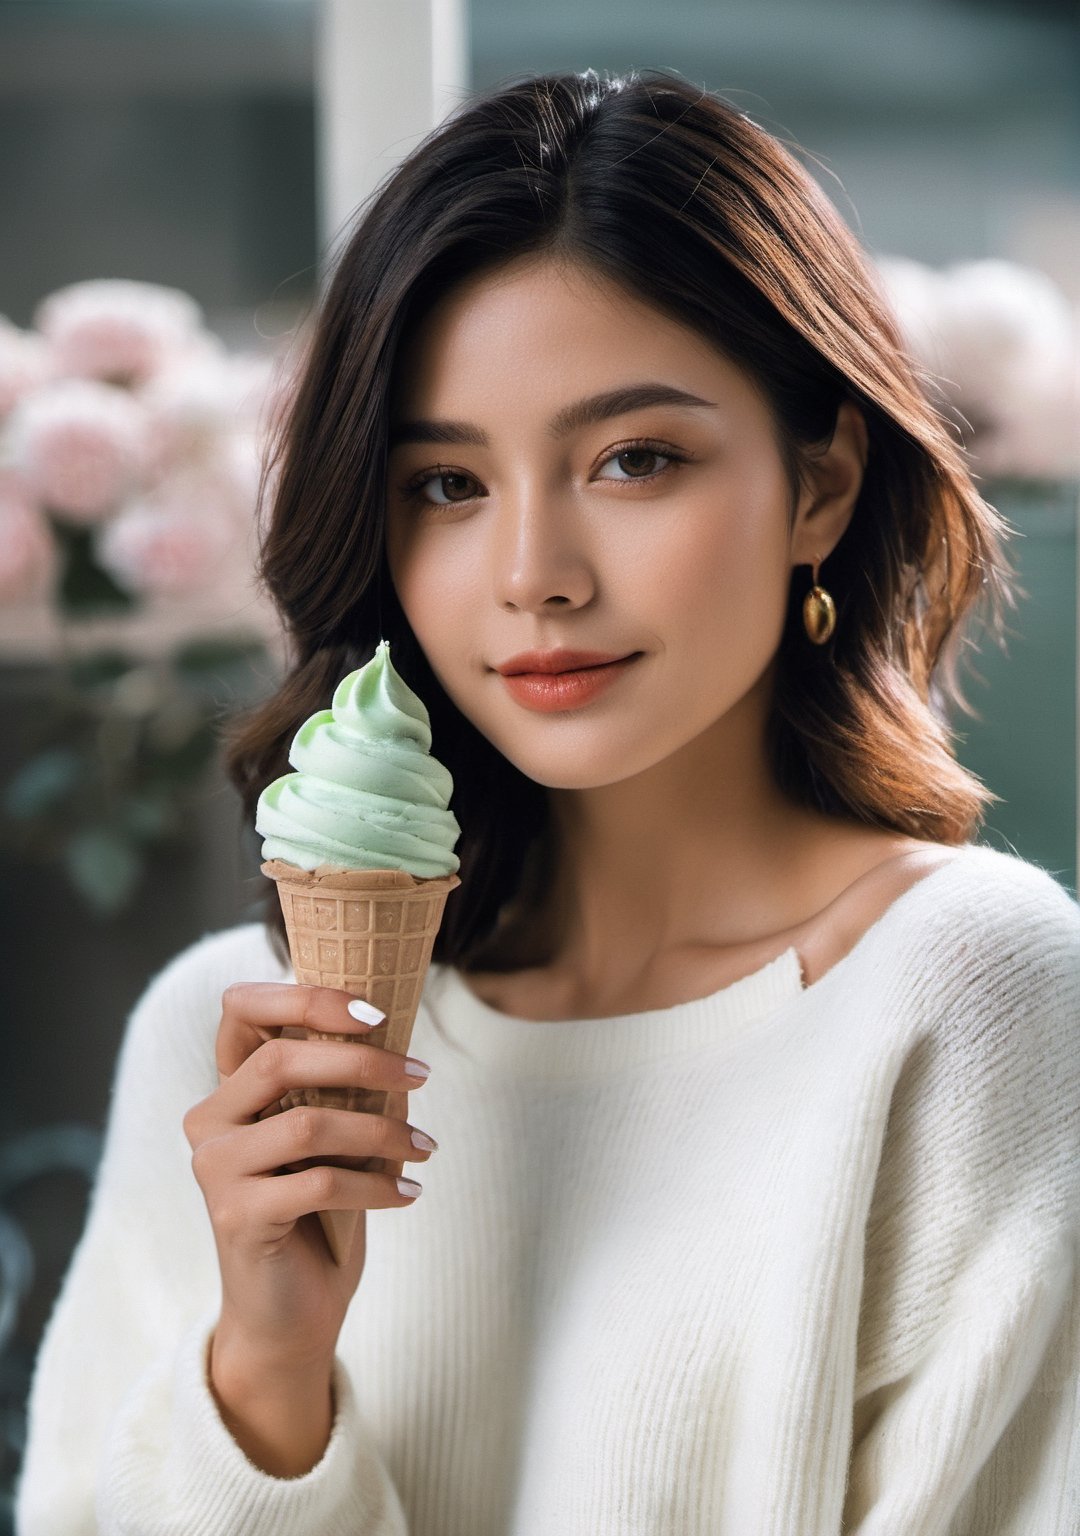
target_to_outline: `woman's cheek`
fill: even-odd
[[[450,537],[451,529],[420,532],[392,539],[388,551],[395,590],[406,618],[443,685],[453,673],[453,655],[468,642],[470,615],[474,624],[479,611],[478,572],[475,560],[471,562],[463,552],[463,540]]]

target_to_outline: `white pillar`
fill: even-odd
[[[315,51],[320,237],[324,253],[339,237],[360,204],[418,141],[464,98],[467,86],[465,0],[322,0],[317,10]]]

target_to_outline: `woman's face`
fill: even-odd
[[[792,565],[827,553],[840,535],[834,531],[820,550],[808,543],[829,530],[791,523],[789,488],[769,407],[751,379],[693,332],[592,272],[533,257],[464,283],[430,312],[401,356],[394,389],[388,487],[388,559],[401,606],[437,677],[458,708],[527,776],[552,788],[590,788],[644,772],[711,730],[762,680],[780,644]]]

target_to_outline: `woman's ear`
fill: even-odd
[[[840,405],[833,437],[825,451],[811,458],[806,469],[791,536],[792,564],[811,564],[817,557],[824,561],[840,541],[850,521],[861,487],[869,450],[868,433],[862,411],[852,400],[845,400]]]

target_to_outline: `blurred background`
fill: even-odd
[[[273,618],[251,580],[261,443],[288,393],[289,371],[329,255],[357,204],[430,125],[469,94],[538,70],[669,68],[724,95],[767,129],[803,147],[804,160],[873,255],[917,355],[943,380],[988,496],[1017,532],[1012,551],[1026,595],[1011,618],[1009,654],[984,648],[967,691],[981,718],[956,718],[961,757],[1001,797],[981,838],[1037,862],[1077,890],[1077,530],[1080,441],[1080,20],[1073,0],[547,0],[54,0],[0,1],[0,317],[0,898],[7,953],[0,977],[0,1418],[0,1487],[6,1500],[19,1459],[24,1397],[36,1344],[84,1215],[119,1040],[130,1008],[156,968],[203,933],[251,918],[261,893],[257,851],[216,760],[220,722],[273,688],[281,657]]]

